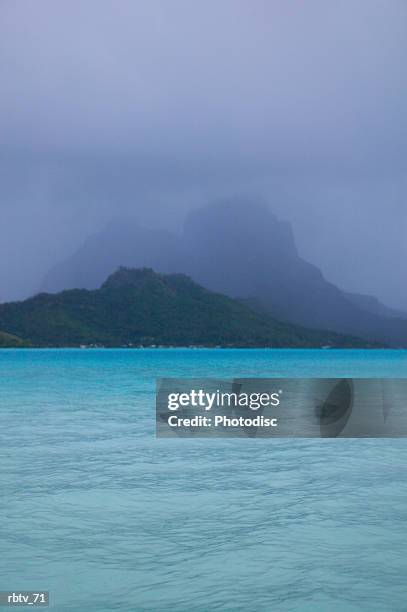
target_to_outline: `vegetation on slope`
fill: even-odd
[[[14,335],[0,331],[0,348],[20,348],[29,346],[29,343]]]
[[[205,289],[184,275],[178,274],[167,275],[157,274],[150,269],[136,269],[120,268],[97,290],[74,289],[55,294],[43,293],[24,301],[0,305],[0,327],[9,333],[29,341],[33,346],[66,347],[84,345],[94,345],[110,347],[121,346],[150,346],[154,345],[173,346],[292,347],[320,347],[325,345],[343,347],[355,347],[374,346],[366,341],[333,333],[308,330],[294,325],[279,322],[268,315],[256,312],[243,303]]]

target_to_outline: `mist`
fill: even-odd
[[[145,226],[180,230],[187,212],[219,198],[244,195],[265,199],[278,218],[291,222],[300,256],[321,268],[326,278],[346,290],[374,295],[390,306],[407,310],[407,287],[404,263],[407,259],[407,77],[405,69],[407,46],[407,4],[402,1],[361,0],[355,4],[318,0],[304,2],[220,0],[216,2],[160,1],[68,0],[3,0],[0,6],[0,222],[0,301],[20,299],[37,291],[49,267],[75,252],[86,237],[100,230],[112,218],[129,215]]]

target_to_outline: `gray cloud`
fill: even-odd
[[[35,290],[49,265],[74,250],[83,238],[103,225],[112,216],[131,209],[144,223],[178,227],[186,210],[215,197],[241,192],[265,195],[278,215],[292,222],[301,254],[321,267],[328,278],[346,288],[378,295],[389,304],[407,308],[407,293],[402,262],[407,258],[406,234],[407,84],[405,61],[407,46],[407,6],[403,0],[361,0],[356,3],[316,0],[299,3],[275,0],[160,1],[100,0],[3,0],[0,6],[0,161],[1,165],[0,222],[4,230],[0,247],[0,299],[19,297]]]

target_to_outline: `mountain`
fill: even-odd
[[[373,298],[345,292],[326,280],[318,268],[302,259],[297,250],[290,224],[277,220],[265,203],[236,198],[200,208],[187,215],[182,235],[178,236],[169,233],[144,229],[130,222],[118,222],[92,237],[69,259],[50,270],[41,290],[52,291],[75,287],[96,288],[105,276],[121,265],[136,267],[147,266],[164,273],[173,272],[184,273],[206,288],[229,296],[253,301],[261,312],[267,312],[277,319],[302,326],[355,335],[394,346],[407,346],[407,317],[389,309]]]
[[[388,307],[383,304],[375,297],[367,295],[354,293],[344,292],[345,297],[352,303],[360,309],[367,312],[381,316],[386,317],[402,319],[406,319],[407,315],[405,312]]]
[[[320,347],[325,345],[343,347],[376,346],[356,338],[343,336],[330,332],[313,331],[277,321],[268,315],[257,313],[244,304],[223,295],[209,291],[182,274],[164,275],[156,273],[149,269],[131,269],[122,267],[105,281],[99,289],[93,290],[79,289],[67,290],[57,294],[40,294],[24,301],[0,305],[0,327],[28,341],[34,346],[47,346],[54,347],[88,345],[119,346],[184,345],[211,346],[262,347]]]
[[[204,286],[216,291],[221,291],[232,297],[250,298],[256,301],[261,311],[267,311],[277,319],[313,328],[334,330],[340,333],[353,334],[395,346],[407,346],[407,318],[387,315],[387,308],[369,297],[347,294],[325,279],[317,267],[303,260],[298,254],[290,225],[277,219],[264,203],[250,204],[246,200],[236,201],[226,201],[191,212],[185,223],[184,239],[188,256],[185,260],[184,271]]]
[[[40,288],[41,292],[56,292],[68,289],[80,288],[95,289],[101,285],[108,275],[112,273],[120,266],[137,267],[149,267],[159,272],[167,273],[177,271],[178,262],[183,260],[178,238],[166,231],[149,229],[138,226],[132,218],[123,217],[110,222],[100,233],[90,236],[76,252],[68,259],[56,265],[48,272]]]

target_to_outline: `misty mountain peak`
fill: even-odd
[[[234,198],[215,203],[191,212],[186,219],[184,230],[184,243],[188,256],[184,263],[184,270],[195,280],[204,286],[216,291],[224,292],[233,297],[252,297],[259,294],[259,286],[278,280],[280,276],[297,265],[299,259],[290,225],[279,220],[264,201],[253,198]]]
[[[261,249],[263,254],[272,251],[281,252],[286,256],[298,256],[291,227],[289,223],[281,221],[274,215],[266,202],[259,198],[237,197],[219,201],[189,213],[186,219],[184,227],[184,234],[186,238],[197,243],[208,242],[212,245],[216,243],[222,244],[233,250],[235,248],[242,249],[246,247],[255,250]]]
[[[50,292],[71,288],[95,289],[103,285],[103,289],[126,285],[173,295],[187,283],[197,283],[206,289],[237,298],[253,299],[262,312],[268,312],[278,319],[310,327],[349,333],[398,345],[405,345],[407,341],[405,323],[398,320],[399,315],[363,296],[347,294],[326,280],[318,268],[302,259],[298,254],[290,224],[278,219],[264,202],[255,198],[234,198],[214,203],[189,213],[182,234],[178,235],[160,230],[147,229],[130,220],[117,221],[84,243],[72,257],[50,271],[41,290]],[[189,278],[174,275],[174,273],[185,273]],[[161,275],[171,273],[166,279]],[[143,268],[131,271],[127,268]]]

